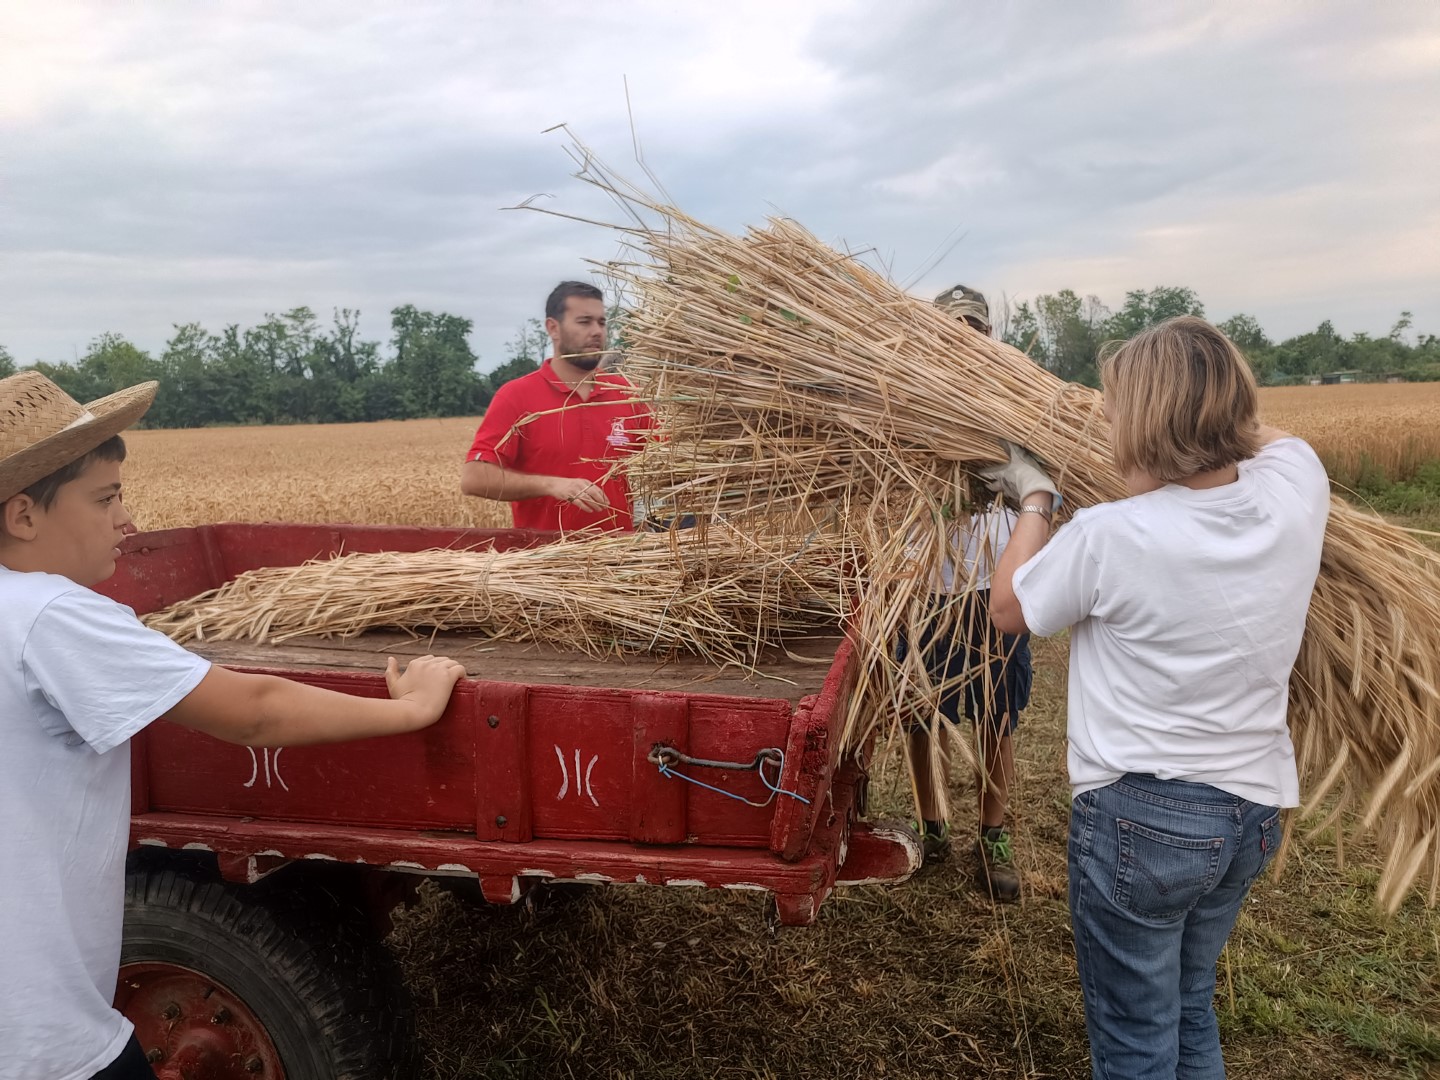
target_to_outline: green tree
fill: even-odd
[[[1094,296],[1081,297],[1072,290],[1064,289],[1055,294],[1046,294],[1036,298],[1035,317],[1038,333],[1037,344],[1029,354],[1058,377],[1066,381],[1098,386],[1097,357],[1109,320],[1109,310]]]
[[[177,325],[160,358],[162,392],[147,417],[157,427],[193,427],[235,421],[235,417],[227,414],[217,366],[213,361],[215,340],[198,322]]]
[[[997,327],[1001,340],[1037,359],[1035,351],[1040,343],[1040,330],[1039,323],[1034,311],[1028,302],[1022,301],[1012,311],[1007,300],[1002,311],[1002,318]]]
[[[76,387],[82,392],[74,395],[82,402],[98,398],[139,383],[160,378],[162,371],[160,366],[149,354],[138,348],[119,334],[107,332],[96,338],[78,362]]]
[[[1257,382],[1263,384],[1275,381],[1277,372],[1274,346],[1255,317],[1244,313],[1239,313],[1218,324],[1218,328],[1239,348],[1249,362]]]
[[[16,368],[12,356],[4,346],[0,344],[0,379],[15,374]]]
[[[550,352],[552,343],[540,320],[532,317],[519,327],[514,338],[505,346],[506,360],[485,376],[485,405],[498,389],[507,382],[537,370]]]
[[[405,415],[413,417],[462,415],[480,411],[484,398],[484,383],[475,370],[476,358],[467,341],[473,325],[470,320],[447,314],[420,311],[411,304],[392,310],[392,343],[394,354],[389,369],[396,382]]]
[[[317,419],[347,422],[383,418],[371,416],[372,399],[370,385],[380,371],[379,342],[358,340],[359,311],[346,308],[332,312],[332,332],[317,336],[310,362],[311,377],[317,388]]]
[[[1124,340],[1169,318],[1187,315],[1204,317],[1204,307],[1193,289],[1175,286],[1162,286],[1147,290],[1134,290],[1127,292],[1124,304],[1110,319],[1105,330],[1110,337]]]
[[[1350,368],[1344,341],[1336,332],[1330,320],[1324,320],[1315,331],[1287,339],[1275,347],[1275,368],[1280,374],[1294,378]]]
[[[1237,314],[1218,324],[1218,328],[1238,347],[1247,354],[1253,350],[1270,348],[1272,343],[1254,316],[1242,313]]]

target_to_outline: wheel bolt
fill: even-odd
[[[162,1018],[168,1021],[172,1021],[176,1019],[180,1016],[180,1009],[178,1005],[171,1003],[166,1006],[162,1013]]]
[[[263,1064],[261,1060],[258,1056],[253,1056],[244,1062],[244,1067],[247,1072],[256,1073],[263,1071]]]
[[[228,1023],[231,1018],[231,1014],[224,1006],[217,1008],[211,1019],[212,1024],[220,1025]]]
[[[164,1055],[163,1051],[157,1047],[148,1051],[146,1055],[146,1059],[149,1063],[153,1064],[157,1063],[163,1059]]]

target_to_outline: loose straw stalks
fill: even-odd
[[[481,631],[498,639],[560,642],[596,657],[631,651],[698,653],[714,664],[753,666],[760,650],[791,636],[833,627],[847,613],[844,564],[850,557],[842,540],[828,535],[802,547],[764,533],[748,535],[713,529],[708,547],[688,533],[589,536],[526,549],[357,554],[290,567],[268,567],[243,574],[222,587],[152,615],[146,622],[178,641],[250,639],[276,643],[308,635],[351,637],[369,629],[386,627]]]
[[[916,634],[933,608],[928,566],[950,543],[976,468],[1001,459],[1000,438],[1026,445],[1047,464],[1072,509],[1123,497],[1124,487],[1114,470],[1098,391],[1062,382],[1020,353],[915,300],[856,259],[821,243],[793,221],[776,219],[737,238],[709,227],[631,187],[576,143],[581,178],[611,194],[633,224],[622,229],[636,253],[605,267],[631,295],[626,370],[661,415],[667,438],[650,446],[631,467],[632,482],[651,504],[743,523],[749,515],[794,515],[795,530],[814,530],[816,521],[862,546],[865,572],[856,582],[863,675],[846,725],[846,742],[856,746],[878,728],[893,737],[906,710],[934,711],[941,691],[917,661],[898,662],[894,645],[901,628]],[[1440,558],[1402,531],[1335,499],[1302,651],[1292,677],[1290,721],[1310,815],[1330,799],[1335,820],[1347,806],[1362,810],[1362,827],[1376,829],[1385,860],[1377,897],[1392,912],[1423,873],[1432,905],[1440,885]]]

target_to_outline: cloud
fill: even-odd
[[[1117,304],[1127,288],[1192,285],[1216,314],[1251,310],[1274,336],[1300,332],[1331,316],[1342,330],[1385,331],[1400,307],[1414,310],[1419,330],[1440,330],[1440,259],[1436,259],[1434,169],[1440,161],[1440,9],[1396,6],[1214,4],[1011,5],[735,0],[719,10],[670,2],[392,5],[258,0],[242,5],[9,5],[0,17],[0,291],[0,341],[20,358],[64,358],[106,329],[158,350],[175,322],[252,325],[271,310],[359,306],[365,336],[386,337],[389,308],[408,302],[474,319],[476,348],[490,364],[555,281],[617,252],[616,234],[554,217],[500,209],[541,192],[558,212],[613,221],[620,215],[604,197],[571,179],[562,136],[540,131],[561,121],[627,176],[644,180],[632,149],[631,111],[647,165],[686,211],[729,230],[783,211],[832,242],[873,248],[921,296],[959,279],[1021,296],[1068,286]]]

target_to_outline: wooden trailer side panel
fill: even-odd
[[[776,805],[789,797],[773,797],[757,773],[681,765],[668,778],[648,759],[655,746],[666,746],[705,760],[751,763],[760,749],[786,747],[793,718],[787,701],[490,682],[462,679],[442,720],[424,731],[369,740],[300,747],[253,748],[233,745],[171,724],[156,723],[139,736],[133,760],[135,812],[203,814],[360,827],[458,831],[486,840],[581,839],[768,847]],[[382,697],[387,693],[382,675],[303,671],[283,676],[356,696]],[[794,782],[813,792],[814,782],[798,776]]]
[[[146,793],[146,810],[379,827],[473,831],[475,820],[475,686],[462,680],[440,722],[424,731],[359,741],[300,747],[252,748],[230,744],[162,721],[151,725],[136,741],[142,751],[133,755],[132,767],[137,771],[133,791]],[[386,697],[383,676],[312,673],[286,677],[361,697]]]

